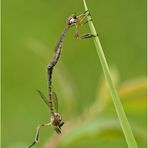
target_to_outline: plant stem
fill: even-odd
[[[96,36],[95,38],[94,36],[94,41],[97,52],[100,59],[101,64],[103,69],[104,74],[106,78],[109,90],[111,94],[114,105],[119,119],[120,123],[121,126],[126,140],[129,148],[138,148],[136,141],[134,137],[130,126],[125,113],[119,97],[115,87],[112,80],[108,65],[105,57],[103,51],[100,41],[98,36]],[[89,21],[88,23],[90,28],[91,34],[96,35],[97,35],[97,33],[94,26],[92,21]],[[83,0],[84,6],[86,11],[87,10],[88,10],[85,0]],[[91,18],[91,16],[87,16],[87,19],[90,20]]]

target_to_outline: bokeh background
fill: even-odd
[[[39,123],[44,123],[48,122],[50,117],[48,109],[44,103],[37,94],[36,89],[40,89],[47,95],[47,82],[46,67],[50,60],[54,52],[54,48],[65,26],[66,17],[74,13],[80,14],[84,11],[83,0],[77,0],[73,1],[67,0],[62,1],[52,0],[3,0],[2,3],[2,148],[26,148],[34,139],[36,127]],[[120,148],[128,148],[124,137],[109,93],[106,84],[98,56],[92,39],[84,40],[76,40],[74,37],[74,28],[71,28],[66,37],[63,47],[62,55],[58,64],[57,64],[53,74],[53,87],[58,96],[59,104],[59,109],[65,123],[62,129],[63,133],[59,136],[49,127],[41,131],[41,136],[40,143],[35,147],[53,148],[57,147],[64,148],[82,148],[82,146],[95,148],[99,147],[104,148],[117,148],[120,144]],[[108,61],[114,82],[117,88],[126,113],[138,144],[140,148],[146,148],[146,0],[113,0],[109,1],[101,0],[86,0],[87,4],[92,16],[95,26],[100,38],[104,52]],[[88,24],[79,29],[81,33],[89,32]]]

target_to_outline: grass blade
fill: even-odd
[[[106,59],[104,55],[102,47],[98,37],[99,36],[95,37],[94,36],[94,41],[97,52],[100,59],[101,64],[103,69],[104,74],[106,78],[109,90],[111,94],[114,105],[119,119],[120,123],[121,126],[127,142],[129,148],[138,148],[136,141],[134,137],[130,126],[125,113],[119,97],[117,93],[116,89],[113,83],[109,69]],[[97,33],[94,26],[92,21],[90,21],[88,22],[90,29],[91,33],[95,35],[97,34]],[[83,0],[84,4],[85,10],[88,10],[85,0]],[[87,16],[87,19],[89,20],[92,18],[89,16]]]

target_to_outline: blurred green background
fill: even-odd
[[[34,140],[36,126],[40,123],[48,122],[50,117],[48,109],[38,95],[35,89],[40,89],[47,95],[47,88],[46,67],[50,60],[53,54],[55,46],[65,26],[66,17],[74,13],[81,14],[84,10],[82,0],[69,1],[69,0],[60,1],[54,0],[3,0],[2,3],[2,148],[25,148]],[[49,128],[42,130],[40,143],[36,147],[44,147],[77,148],[88,147],[114,148],[120,146],[120,148],[128,148],[120,127],[116,113],[106,86],[101,66],[92,39],[84,40],[76,40],[74,37],[74,28],[71,28],[66,37],[63,47],[62,56],[53,73],[53,87],[59,98],[59,109],[65,122],[63,129],[63,135],[57,136],[53,129]],[[100,38],[110,69],[128,118],[139,146],[139,148],[146,148],[146,0],[113,0],[109,1],[101,0],[86,0],[87,4],[93,19],[95,26]],[[87,25],[79,29],[82,34],[90,31]]]

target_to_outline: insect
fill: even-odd
[[[46,124],[42,124],[38,125],[36,133],[35,140],[28,148],[30,148],[34,145],[39,141],[39,134],[41,133],[39,133],[41,128],[46,126],[50,126],[49,125],[53,127],[53,129],[58,133],[56,134],[60,134],[61,132],[61,127],[64,123],[62,120],[62,119],[59,113],[58,112],[58,100],[55,92],[52,92],[52,104],[53,102],[52,111],[53,113],[50,118],[50,122]],[[39,90],[37,90],[37,91],[43,100],[50,109],[51,107],[51,106],[48,100],[43,93]]]
[[[51,83],[53,70],[59,59],[61,54],[62,46],[66,34],[70,27],[71,28],[73,25],[75,28],[75,37],[78,39],[84,39],[94,37],[98,35],[93,35],[89,33],[82,35],[80,35],[78,31],[78,27],[83,25],[87,23],[89,21],[93,21],[91,20],[86,20],[86,17],[91,14],[87,11],[85,11],[85,12],[79,15],[78,16],[74,14],[67,19],[66,25],[55,48],[55,52],[53,57],[50,63],[49,63],[47,67],[48,85],[48,95],[49,99],[47,99],[43,93],[41,91],[37,90],[39,94],[43,100],[47,105],[49,108],[51,113],[50,122],[45,124],[40,124],[37,128],[35,139],[34,142],[27,148],[30,148],[37,143],[38,143],[39,139],[40,130],[42,127],[51,126],[52,126],[55,131],[59,134],[61,133],[61,127],[62,127],[64,123],[62,120],[61,116],[58,112],[58,102],[56,94],[52,91],[52,87]]]

